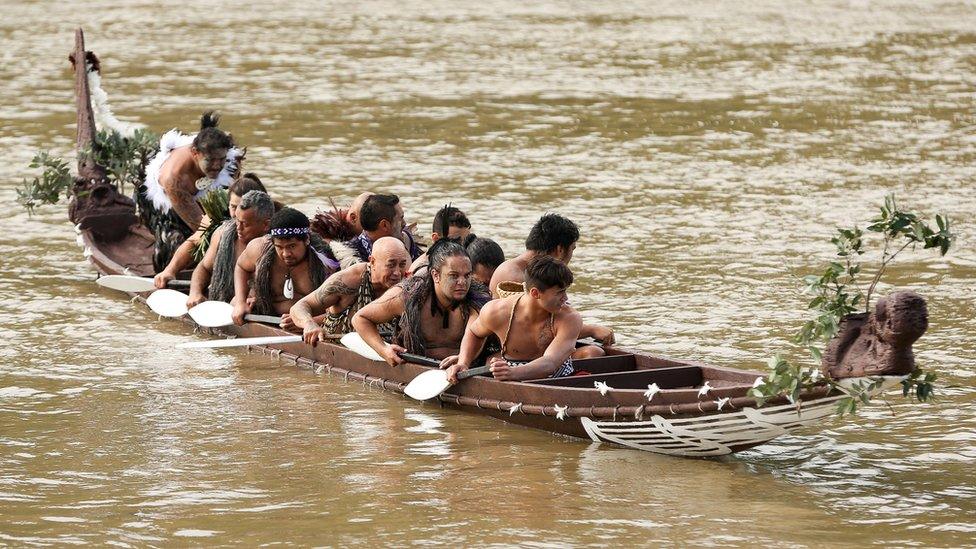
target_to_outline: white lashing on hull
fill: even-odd
[[[810,426],[834,414],[837,401],[846,395],[834,395],[810,401],[804,401],[799,411],[791,404],[759,408],[744,408],[736,412],[696,417],[668,419],[656,414],[646,421],[595,421],[586,417],[580,418],[583,427],[593,441],[613,443],[632,448],[664,454],[683,456],[714,456],[730,454],[733,447],[749,446],[767,442],[779,436],[800,428]],[[904,376],[885,376],[883,386],[869,393],[874,395],[900,382]],[[872,379],[864,379],[866,386]],[[852,379],[848,386],[857,381]]]

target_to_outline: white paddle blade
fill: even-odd
[[[237,347],[251,345],[264,345],[290,343],[300,342],[304,340],[299,334],[292,336],[274,336],[217,340],[188,342],[178,344],[176,348],[185,349],[216,348],[222,348]]]
[[[187,299],[187,295],[178,291],[169,289],[161,289],[153,292],[147,299],[147,303],[153,312],[165,317],[181,317],[187,313],[187,309],[186,305]]]
[[[359,355],[369,359],[381,362],[385,360],[371,347],[364,341],[358,333],[354,332],[350,332],[342,336],[340,341],[343,345]]]
[[[233,323],[232,319],[233,307],[228,303],[220,301],[205,301],[190,309],[189,313],[192,319],[198,324],[204,327],[216,327],[227,326]]]
[[[110,289],[134,293],[149,292],[156,289],[151,278],[123,275],[107,275],[98,278],[95,282],[99,285]]]
[[[436,397],[452,385],[448,380],[446,370],[436,370],[430,370],[417,376],[405,387],[404,392],[407,396],[417,400],[427,400]]]

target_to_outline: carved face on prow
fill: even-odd
[[[890,343],[900,346],[909,346],[922,336],[928,327],[926,301],[919,295],[910,291],[898,291],[880,299],[877,303],[875,309],[875,328],[881,338]]]

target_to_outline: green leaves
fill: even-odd
[[[199,201],[202,209],[210,219],[210,223],[204,231],[201,239],[198,245],[193,249],[193,257],[195,261],[201,261],[210,243],[211,238],[214,232],[224,221],[228,219],[229,197],[228,191],[224,189],[214,189],[209,192]]]
[[[158,148],[158,136],[144,129],[138,129],[132,137],[127,138],[114,131],[99,131],[95,138],[95,145],[80,152],[81,158],[89,158],[106,168],[109,179],[118,186],[121,192],[127,183],[134,189],[141,185],[144,179],[144,169],[149,159]],[[41,152],[34,156],[29,168],[43,168],[42,175],[30,181],[24,180],[20,189],[17,189],[17,201],[27,209],[28,213],[32,215],[37,206],[57,203],[62,195],[68,197],[73,186],[73,180],[67,163],[60,158],[52,157],[48,152]]]
[[[141,185],[144,179],[144,169],[149,159],[158,149],[159,136],[145,129],[137,129],[131,137],[125,137],[114,130],[100,131],[95,136],[95,145],[80,153],[105,167],[110,180],[119,186],[120,191],[124,190],[125,185],[131,185],[134,189]]]
[[[21,188],[17,189],[17,202],[26,208],[30,216],[34,213],[34,209],[39,205],[57,203],[62,195],[68,196],[73,185],[73,178],[70,173],[68,165],[61,158],[53,157],[47,152],[39,152],[33,158],[29,166],[34,169],[43,168],[42,175],[30,181],[23,180]]]
[[[814,312],[813,318],[804,323],[792,340],[807,350],[814,364],[805,369],[777,355],[769,360],[770,373],[761,384],[749,390],[748,395],[756,399],[758,407],[771,398],[784,397],[798,404],[801,392],[825,382],[849,395],[838,402],[837,413],[842,415],[855,413],[859,404],[866,404],[874,391],[880,388],[882,382],[856,383],[849,389],[842,388],[831,380],[819,380],[817,368],[822,361],[822,352],[819,346],[828,342],[836,335],[843,319],[859,310],[870,310],[870,296],[889,263],[904,249],[922,243],[925,248],[938,248],[943,256],[948,251],[955,237],[951,232],[949,219],[940,214],[934,218],[939,231],[934,230],[915,213],[900,211],[893,193],[886,197],[879,217],[872,219],[866,230],[883,236],[881,260],[878,270],[873,277],[866,293],[861,290],[858,279],[862,272],[859,257],[865,253],[866,236],[857,226],[850,228],[839,228],[831,240],[836,249],[839,260],[830,262],[822,272],[803,276],[804,293],[814,296],[807,304],[807,309]],[[922,403],[932,399],[935,374],[918,370],[902,383],[904,396],[912,394]]]

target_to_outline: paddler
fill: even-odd
[[[468,243],[476,237],[471,231],[471,223],[463,211],[449,204],[443,207],[435,213],[432,225],[431,242],[435,243],[443,238],[447,238],[466,247]],[[411,266],[409,272],[415,275],[425,275],[429,257],[425,253],[415,260]]]
[[[466,249],[472,262],[473,272],[474,279],[482,284],[487,288],[494,272],[505,260],[504,252],[496,242],[488,238],[476,237],[467,244]]]
[[[210,244],[203,259],[193,271],[187,307],[191,308],[207,299],[230,302],[235,294],[235,285],[234,276],[237,260],[248,244],[255,239],[268,234],[275,211],[275,203],[267,193],[257,190],[253,190],[246,193],[232,209],[234,213],[233,219],[226,222],[213,233]]]
[[[367,262],[354,265],[334,274],[316,290],[297,302],[291,309],[290,316],[295,325],[303,329],[305,343],[313,345],[326,340],[327,335],[341,335],[352,331],[352,318],[361,309],[379,297],[402,280],[409,265],[409,255],[401,240],[391,237],[382,237],[374,242]],[[324,313],[325,317],[321,324],[314,317]],[[392,331],[393,326],[383,326]]]
[[[353,318],[352,325],[362,338],[391,365],[395,366],[403,362],[398,353],[408,352],[437,359],[444,359],[458,353],[465,328],[478,317],[478,312],[490,299],[487,288],[473,281],[473,270],[466,249],[452,240],[440,239],[431,246],[427,253],[430,263],[423,275],[410,277],[388,291],[380,298],[360,309]],[[387,345],[380,334],[378,326],[396,322],[393,344]]]
[[[540,218],[532,228],[525,242],[526,251],[519,255],[502,263],[493,273],[489,287],[493,296],[498,297],[498,285],[502,282],[514,282],[521,283],[525,281],[528,264],[537,257],[548,256],[567,264],[571,261],[580,235],[578,226],[570,219],[554,213],[547,213]],[[583,324],[581,337],[590,337],[601,342],[604,347],[615,342],[613,330],[603,326]],[[573,357],[578,358],[589,358],[605,355],[602,348],[594,346],[586,346],[580,348]]]
[[[246,313],[270,315],[282,314],[282,328],[289,330],[297,329],[287,313],[292,305],[319,286],[339,267],[327,245],[319,237],[310,238],[308,217],[296,209],[284,207],[272,217],[269,236],[257,238],[248,243],[238,259],[234,275],[235,287],[233,321],[240,326]]]
[[[405,230],[404,212],[398,196],[391,194],[373,194],[366,198],[360,210],[359,220],[363,229],[360,235],[344,243],[355,251],[358,258],[362,261],[368,261],[374,241],[384,237],[394,237],[402,240],[409,253],[411,261],[416,260],[422,253],[412,234]]]
[[[486,339],[493,334],[501,341],[501,352],[488,360],[493,377],[502,380],[525,380],[568,376],[574,373],[572,358],[583,323],[580,314],[568,305],[567,290],[573,281],[573,274],[563,261],[548,255],[540,255],[530,260],[525,273],[526,292],[491,301],[482,308],[479,316],[467,326],[461,345],[459,356],[442,362],[442,367],[450,365],[447,372],[450,380],[455,383],[457,373],[469,368],[481,351]]]
[[[165,268],[181,243],[199,228],[204,213],[197,200],[214,188],[226,188],[231,184],[238,170],[238,165],[243,159],[243,153],[236,148],[230,135],[218,129],[219,115],[209,110],[202,115],[200,132],[194,136],[184,135],[175,129],[163,135],[160,141],[160,149],[146,168],[146,179],[137,197],[146,224],[155,236],[154,266],[158,272]]]
[[[207,229],[211,222],[209,217],[205,215],[199,229],[179,246],[166,268],[154,276],[154,283],[157,288],[165,288],[168,282],[176,278],[179,273],[193,264],[193,250],[198,247]],[[224,223],[234,222],[237,208],[245,194],[253,190],[267,192],[263,184],[254,173],[246,173],[228,188],[229,220]],[[208,248],[215,244],[214,236],[222,230],[219,226],[212,235]]]

